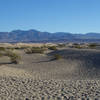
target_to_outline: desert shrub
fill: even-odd
[[[25,49],[30,48],[30,46],[21,46],[20,49]]]
[[[74,47],[78,49],[79,49],[83,48],[79,45],[75,45]]]
[[[4,56],[3,55],[0,51],[0,57]]]
[[[49,47],[48,46],[44,44],[44,45],[40,47],[44,49]]]
[[[48,49],[53,50],[57,50],[57,47],[55,46],[51,46],[49,47],[48,48]]]
[[[32,52],[31,48],[28,48],[24,50],[26,54],[32,54]]]
[[[22,49],[21,47],[15,47],[13,48],[17,50]]]
[[[44,49],[39,47],[33,47],[31,48],[27,48],[25,51],[25,53],[29,54],[36,53],[44,53]]]
[[[9,51],[7,51],[6,54],[6,56],[10,57],[11,63],[18,64],[20,62],[21,58],[19,55],[13,52]]]
[[[0,47],[0,51],[5,51],[5,48],[4,47]]]
[[[16,48],[16,50],[21,48],[19,47],[14,47],[15,50]]]
[[[57,60],[62,59],[62,56],[59,54],[54,54],[54,59]]]
[[[21,50],[29,48],[29,46],[15,46],[14,49],[19,50]]]
[[[20,56],[15,54],[13,54],[10,58],[12,63],[18,64],[20,60]]]
[[[90,48],[94,48],[98,45],[96,43],[92,43],[87,46]]]
[[[15,50],[14,47],[6,47],[6,50],[11,50],[11,51]]]
[[[41,49],[43,47],[32,47],[32,49]]]
[[[21,58],[18,54],[14,53],[11,49],[0,48],[1,49],[0,53],[0,57],[4,56],[8,56],[10,59],[12,63],[18,64],[21,59]]]
[[[2,47],[0,47],[0,57],[5,56],[6,48]]]
[[[44,53],[44,49],[40,48],[32,48],[31,51],[32,49],[32,53]]]

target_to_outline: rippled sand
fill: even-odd
[[[44,54],[25,54],[23,50],[19,51],[22,58],[21,64],[13,64],[5,63],[6,61],[9,62],[9,58],[3,58],[0,62],[4,62],[3,63],[0,67],[0,100],[49,100],[85,100],[83,99],[92,100],[99,100],[100,98],[100,51],[96,50],[91,50],[63,49],[65,50],[60,50],[52,52],[53,51],[49,51]],[[63,59],[57,60],[52,60],[52,55],[56,53],[60,53],[63,57]]]

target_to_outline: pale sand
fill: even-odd
[[[23,69],[14,68],[3,65],[1,66],[0,67],[0,76],[7,77],[11,76],[13,77],[17,77],[28,78],[33,76],[28,72]]]
[[[26,54],[22,51],[20,52],[22,59],[23,64],[8,64],[0,66],[0,100],[48,100],[68,100],[66,99],[73,100],[85,100],[87,97],[87,100],[99,100],[100,98],[100,72],[99,68],[100,62],[99,63],[100,55],[100,51],[91,50],[65,49],[67,50],[63,50],[50,53],[50,55],[57,53],[61,54],[64,58],[64,59],[57,60],[51,61],[52,57],[45,54]],[[5,63],[7,59],[8,58],[4,58]]]
[[[40,47],[45,45],[46,46],[57,46],[57,44],[51,43],[44,43],[46,44],[42,43],[17,43],[13,44],[7,43],[0,43],[0,47]]]

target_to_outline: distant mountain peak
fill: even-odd
[[[24,30],[17,29],[17,30],[10,31],[13,32],[19,32]]]
[[[10,32],[0,32],[0,42],[31,42],[29,41],[34,42],[79,42],[77,41],[81,42],[84,41],[82,42],[89,41],[87,42],[92,41],[90,42],[100,41],[100,34],[98,33],[92,32],[85,34],[74,34],[67,32],[59,32],[53,33],[47,32],[43,32],[33,29],[27,30],[23,30],[17,29],[19,30],[14,30]]]

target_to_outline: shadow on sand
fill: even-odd
[[[4,65],[13,64],[10,62],[3,62],[1,63],[0,61],[0,65]]]
[[[87,67],[92,68],[93,67],[99,69],[100,69],[100,51],[96,52],[98,51],[86,50],[78,50],[70,49],[66,49],[64,50],[60,50],[49,53],[48,56],[52,55],[57,54],[61,55],[64,59],[72,61],[77,60],[84,62],[84,66]]]
[[[40,63],[47,62],[51,62],[57,60],[54,58],[52,58],[48,60],[44,60],[35,62],[32,63]]]

